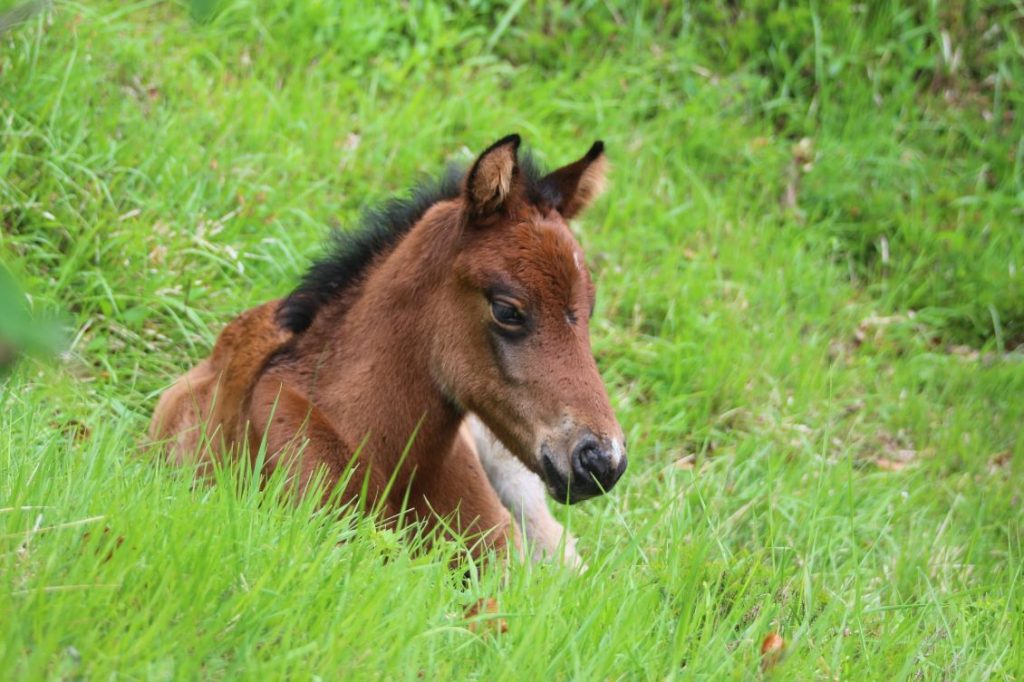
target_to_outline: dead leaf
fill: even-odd
[[[903,470],[916,461],[919,457],[920,453],[915,447],[908,434],[901,429],[895,435],[887,431],[881,431],[876,437],[878,444],[878,448],[872,460],[879,470],[894,472]]]
[[[804,137],[791,148],[792,160],[787,170],[787,181],[780,202],[782,208],[792,213],[801,223],[805,217],[805,213],[799,206],[799,194],[802,174],[810,172],[813,168],[814,150],[813,139]]]
[[[674,462],[674,466],[678,469],[685,470],[692,470],[695,465],[695,454],[689,454],[680,458]]]
[[[485,634],[506,633],[508,629],[507,622],[504,618],[498,617],[500,610],[498,602],[495,598],[479,599],[465,611],[464,617],[467,622],[468,629],[475,634]]]
[[[805,164],[811,162],[814,157],[814,144],[811,138],[805,137],[793,146],[791,151],[794,161],[799,164]]]
[[[1012,452],[1007,450],[996,454],[989,458],[988,463],[988,470],[991,475],[1008,469],[1012,458]]]
[[[865,402],[860,399],[856,399],[842,407],[842,416],[848,417],[857,413],[863,410],[865,406]]]
[[[905,462],[880,457],[875,460],[876,465],[880,470],[894,472],[903,470],[908,464]]]
[[[761,667],[762,671],[766,672],[773,667],[780,661],[784,651],[785,646],[785,642],[783,638],[775,632],[771,632],[764,639],[761,646]]]
[[[802,214],[798,204],[799,184],[800,178],[795,166],[791,166],[787,173],[787,181],[780,202],[782,208],[793,213],[799,218]]]
[[[121,547],[124,542],[124,536],[118,535],[114,540],[113,547],[110,548],[103,560],[104,563],[109,561],[113,558],[115,551]],[[109,526],[105,526],[101,533],[101,537],[108,538],[111,534],[111,530]],[[91,537],[91,533],[87,531],[82,534],[82,541],[88,541]]]
[[[51,426],[56,429],[59,429],[64,436],[70,438],[76,443],[84,441],[91,437],[91,429],[85,424],[79,420],[71,418],[62,423],[55,422],[51,422]]]
[[[965,345],[954,345],[949,347],[948,352],[951,355],[970,361],[974,361],[979,359],[980,353],[975,349]]]
[[[150,262],[155,265],[163,265],[166,261],[168,250],[164,244],[156,244],[150,251],[147,257]]]

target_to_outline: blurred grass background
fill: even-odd
[[[0,33],[0,229],[2,344],[17,349],[65,350],[57,361],[26,355],[0,387],[0,661],[15,678],[131,677],[646,678],[757,678],[762,638],[777,631],[788,643],[774,674],[787,679],[1012,679],[1024,675],[1019,434],[1024,413],[1024,125],[1024,5],[1008,0],[933,2],[431,2],[44,2]],[[277,506],[251,487],[192,488],[189,478],[137,454],[158,391],[208,350],[219,328],[236,312],[289,290],[331,225],[352,226],[360,210],[515,130],[550,166],[578,157],[594,138],[605,139],[613,165],[610,191],[577,226],[599,286],[594,347],[631,445],[631,471],[610,497],[559,512],[578,534],[591,571],[580,577],[546,566],[480,573],[465,584],[447,569],[453,546],[418,555],[361,519],[332,520],[308,510]],[[509,632],[472,632],[461,617],[468,603],[496,595]],[[34,340],[53,319],[65,319],[64,344]],[[3,17],[23,5],[4,0]]]

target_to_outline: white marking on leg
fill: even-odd
[[[580,569],[584,565],[576,551],[576,541],[553,516],[547,506],[546,491],[543,481],[514,456],[475,415],[470,415],[466,420],[480,460],[491,484],[502,503],[508,510],[521,529],[534,561],[555,558],[561,553],[563,564]]]

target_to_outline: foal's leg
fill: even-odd
[[[197,476],[202,477],[211,474],[214,457],[223,449],[214,446],[223,444],[219,430],[208,426],[212,405],[218,394],[218,377],[207,359],[181,377],[160,396],[149,428],[148,445],[162,450],[168,462],[178,465],[195,464]]]
[[[261,447],[265,447],[264,473],[268,475],[277,468],[285,467],[300,493],[305,493],[319,476],[324,476],[323,502],[327,502],[333,488],[343,476],[353,451],[338,434],[320,410],[301,393],[275,377],[265,376],[258,381],[253,392],[248,414],[250,433],[249,443],[250,457],[255,459]],[[339,501],[343,503],[356,498],[363,482],[360,469],[357,462]],[[381,475],[370,471],[370,485],[371,491]]]
[[[460,431],[449,453],[435,465],[418,470],[412,484],[409,505],[418,518],[426,520],[432,525],[444,518],[443,526],[447,535],[449,528],[455,535],[469,539],[471,553],[479,559],[493,551],[500,555],[517,550],[519,545],[515,526],[507,510],[489,482],[469,434]]]
[[[357,500],[365,483],[368,505],[379,506],[387,523],[397,520],[399,512],[412,512],[414,519],[424,520],[432,528],[442,519],[453,535],[473,537],[472,551],[477,556],[505,549],[512,524],[507,511],[492,489],[476,455],[471,440],[456,439],[451,451],[436,465],[416,472],[408,489],[398,480],[392,481],[392,471],[387,468],[374,468],[370,462],[351,461],[354,449],[345,443],[326,416],[303,394],[275,376],[263,376],[255,386],[249,412],[252,438],[250,446],[251,457],[262,444],[267,449],[264,470],[268,474],[281,466],[288,470],[300,492],[305,492],[318,474],[326,474],[325,503],[331,487],[343,477],[348,466],[352,473],[338,499],[342,503]]]
[[[527,544],[535,561],[561,556],[564,564],[573,567],[582,567],[583,563],[576,550],[576,541],[553,516],[547,506],[545,486],[539,477],[524,466],[475,415],[470,415],[464,423],[471,435],[481,462],[491,484],[501,501],[521,528]]]

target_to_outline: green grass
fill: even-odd
[[[51,362],[29,354],[0,385],[0,671],[17,679],[452,678],[507,679],[756,679],[762,639],[773,630],[785,637],[787,654],[770,675],[782,679],[1018,679],[1024,676],[1024,517],[1020,434],[1024,416],[1024,7],[1018,2],[752,4],[740,13],[729,3],[456,3],[198,2],[63,2],[0,35],[0,258],[31,299],[22,307],[7,284],[0,309],[66,321],[67,352]],[[613,161],[610,192],[579,223],[599,288],[594,348],[631,445],[629,472],[612,495],[557,513],[571,524],[591,569],[582,577],[548,565],[463,573],[449,569],[457,545],[418,552],[363,517],[335,518],[233,481],[203,487],[146,455],[139,446],[157,394],[208,350],[220,326],[238,311],[289,290],[331,224],[350,225],[363,208],[515,130],[550,164],[573,159],[602,137]],[[461,615],[471,603],[496,596],[509,628],[503,635],[472,632]],[[692,470],[674,464],[692,454]]]

